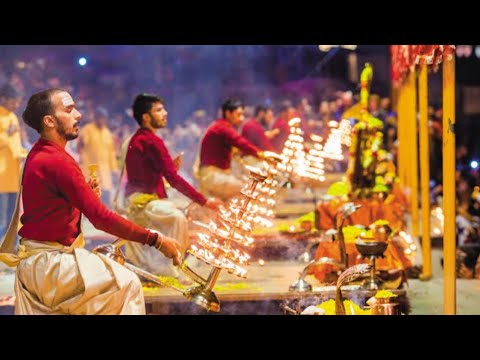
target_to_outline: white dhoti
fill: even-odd
[[[241,157],[238,155],[232,157],[231,164],[231,174],[245,183],[250,182],[250,172],[245,165],[248,165],[257,168],[261,170],[265,170],[265,165],[263,160],[251,155],[246,155]]]
[[[20,244],[24,246],[19,251],[19,256],[24,258],[17,265],[15,284],[15,314],[25,315],[56,314],[102,315],[145,315],[145,306],[141,283],[137,275],[114,261],[100,254],[94,254],[82,248],[66,247],[57,243],[43,242],[21,239]]]
[[[207,166],[199,168],[199,174],[200,192],[208,197],[211,196],[221,199],[223,201],[227,201],[233,197],[239,195],[241,190],[244,186],[245,182],[235,176],[228,170],[221,169],[214,166]]]
[[[150,201],[143,207],[138,207],[134,210],[135,206],[133,205],[135,197],[143,195],[139,193],[134,193],[128,198],[127,203],[130,210],[127,215],[130,220],[142,226],[159,231],[164,235],[175,239],[181,244],[184,251],[189,247],[188,222],[186,217],[182,211],[176,208],[173,203],[165,199],[159,199]],[[125,243],[125,252],[128,259],[131,263],[145,270],[154,274],[166,276],[177,276],[178,273],[172,264],[172,260],[167,258],[159,251],[153,247],[132,242]]]

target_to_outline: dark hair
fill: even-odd
[[[289,109],[294,107],[292,102],[290,100],[286,100],[282,102],[279,108],[279,111],[280,113],[288,111]]]
[[[164,100],[159,96],[152,94],[145,93],[141,93],[136,96],[133,103],[132,108],[134,118],[141,127],[142,123],[142,115],[150,111],[154,103],[159,102],[163,104]]]
[[[23,112],[22,117],[24,122],[29,126],[34,129],[39,133],[41,133],[42,127],[42,121],[44,116],[48,115],[52,115],[53,111],[53,106],[51,100],[52,95],[61,92],[66,92],[65,90],[57,88],[52,88],[45,90],[41,91],[34,94],[29,98],[27,105]]]
[[[15,99],[21,97],[21,95],[19,91],[14,85],[7,83],[0,89],[0,97],[3,97],[7,99]]]
[[[271,109],[270,107],[263,105],[257,105],[255,109],[254,116],[256,117],[258,116],[260,112],[265,112],[265,113]]]
[[[222,116],[225,118],[226,111],[234,111],[238,108],[242,108],[244,107],[243,103],[239,100],[235,99],[228,99],[223,103],[222,108]]]
[[[95,110],[94,115],[95,118],[108,118],[109,116],[108,110],[105,108],[101,106],[97,106]]]

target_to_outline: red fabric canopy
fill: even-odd
[[[392,63],[391,74],[391,78],[395,86],[399,86],[405,78],[406,74],[420,64],[427,64],[435,71],[437,70],[439,65],[444,57],[449,57],[454,56],[455,49],[455,45],[391,45],[391,52]]]

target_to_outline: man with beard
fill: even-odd
[[[263,151],[273,151],[273,147],[270,142],[270,138],[274,136],[272,132],[268,131],[272,124],[273,116],[273,112],[271,108],[262,105],[258,105],[255,109],[255,117],[250,119],[243,124],[242,131],[242,136],[246,138],[252,144],[258,148]]]
[[[16,209],[7,234],[0,247],[0,260],[10,266],[17,266],[15,282],[15,314],[146,314],[141,284],[137,276],[121,265],[103,255],[95,254],[83,249],[84,241],[81,229],[81,213],[85,215],[95,227],[119,237],[154,247],[162,252],[177,265],[181,263],[181,247],[175,240],[139,226],[108,210],[99,199],[94,189],[99,184],[87,183],[78,164],[65,150],[67,142],[78,137],[81,115],[69,93],[61,89],[54,88],[39,92],[31,96],[23,113],[23,121],[40,134],[40,138],[34,145],[27,157],[24,169],[20,194],[17,198]],[[22,227],[19,231],[20,245],[16,254],[13,247],[19,214],[18,210],[20,197],[22,196],[24,212],[21,218]]]
[[[285,101],[281,106],[279,111],[279,115],[273,124],[272,129],[276,131],[276,135],[271,139],[271,143],[275,151],[279,153],[282,153],[284,145],[290,134],[290,127],[287,122],[296,116],[295,108],[289,101]]]
[[[199,205],[215,210],[223,203],[214,199],[208,200],[177,173],[177,168],[180,164],[175,164],[161,138],[155,134],[156,130],[166,127],[168,113],[165,108],[163,99],[156,95],[143,93],[136,96],[132,108],[134,117],[140,127],[129,141],[125,162],[126,171],[128,180],[125,191],[128,217],[138,224],[154,228],[164,234],[174,238],[182,245],[185,251],[189,246],[188,227],[186,216],[172,202],[168,201],[164,181],[164,177],[171,186]],[[126,254],[132,263],[150,272],[166,274],[171,270],[171,275],[177,276],[174,268],[165,268],[165,262],[163,258],[149,248],[140,244],[126,243]]]
[[[244,155],[249,155],[259,158],[263,158],[264,154],[261,150],[237,132],[234,127],[238,127],[244,121],[244,108],[243,103],[238,100],[227,99],[222,106],[222,114],[223,118],[217,119],[207,130],[201,142],[199,158],[199,167],[196,175],[199,180],[202,193],[207,193],[217,197],[223,200],[228,200],[233,196],[238,195],[244,185],[244,182],[231,173],[232,148],[235,147],[242,151]]]
[[[263,151],[274,151],[273,145],[270,143],[270,139],[277,135],[279,131],[278,129],[271,130],[269,131],[273,121],[273,109],[263,105],[258,105],[255,109],[254,117],[248,120],[243,124],[241,133],[243,137],[256,147]],[[250,165],[255,167],[262,168],[261,159],[254,156],[241,154],[243,155],[241,162],[246,165]],[[248,176],[248,173],[245,173],[242,166],[240,173]]]

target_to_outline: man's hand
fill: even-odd
[[[224,206],[224,203],[220,200],[215,198],[211,198],[207,200],[207,202],[203,205],[206,207],[213,210],[218,211],[219,211],[220,208]]]
[[[277,129],[268,130],[270,131],[265,131],[265,135],[269,140],[273,138],[279,134],[280,133],[280,129],[276,128]]]
[[[174,164],[177,171],[179,170],[183,162],[183,152],[181,152],[177,157],[173,159]]]
[[[88,182],[88,183],[97,196],[98,197],[100,198],[101,196],[101,191],[99,181],[97,178],[90,178]]]
[[[181,244],[174,239],[163,235],[159,234],[155,246],[156,249],[160,251],[168,258],[172,259],[174,265],[180,265],[183,261],[183,250]]]

